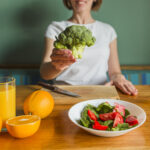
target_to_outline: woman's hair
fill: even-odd
[[[102,3],[102,0],[97,0],[93,2],[92,9],[93,11],[97,11],[100,7]],[[72,6],[70,0],[63,0],[64,4],[68,9],[72,10]]]

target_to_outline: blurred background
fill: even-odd
[[[67,20],[71,16],[72,12],[66,9],[63,4],[62,0],[12,0],[1,0],[0,3],[0,70],[0,75],[14,75],[17,79],[17,84],[36,84],[37,81],[40,80],[39,69],[40,64],[44,48],[44,35],[47,27],[52,21],[56,21]],[[135,84],[150,84],[150,16],[149,18],[150,10],[150,0],[103,0],[103,4],[98,12],[93,12],[94,18],[112,25],[115,29],[117,33],[118,37],[118,50],[120,63],[122,67],[122,71],[125,76]]]

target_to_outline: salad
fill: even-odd
[[[125,130],[134,127],[139,124],[136,116],[130,115],[130,113],[124,106],[117,103],[114,104],[114,106],[112,106],[107,102],[103,102],[105,103],[102,103],[96,107],[90,104],[89,104],[86,106],[84,108],[81,113],[81,118],[79,122],[81,125],[85,127],[94,129],[99,130],[116,131]]]

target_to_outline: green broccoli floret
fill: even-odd
[[[73,25],[68,27],[65,30],[59,34],[54,43],[54,47],[58,49],[67,49],[71,50],[73,55],[76,59],[81,58],[82,58],[82,54],[84,50],[84,49],[87,45],[89,47],[93,45],[94,45],[95,41],[96,41],[95,37],[92,36],[92,32],[84,26],[77,25]]]

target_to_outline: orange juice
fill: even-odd
[[[5,121],[10,118],[16,116],[16,93],[15,86],[13,85],[4,84],[0,84],[0,116],[2,119],[3,123],[3,127],[5,127]]]

